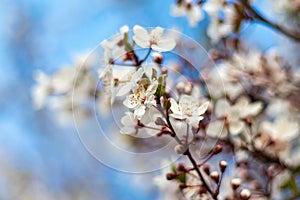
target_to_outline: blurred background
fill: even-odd
[[[55,71],[65,64],[70,65],[77,54],[92,51],[102,40],[111,36],[117,32],[121,26],[126,24],[132,27],[137,24],[147,27],[160,26],[167,28],[177,27],[185,34],[192,37],[198,41],[206,48],[210,46],[205,33],[206,21],[201,22],[197,28],[189,28],[185,18],[174,18],[169,15],[171,0],[81,0],[66,1],[56,0],[46,1],[34,0],[1,0],[0,13],[0,83],[0,132],[0,200],[37,199],[41,200],[48,199],[129,199],[158,199],[156,188],[150,184],[153,174],[137,175],[122,173],[104,166],[90,155],[81,143],[75,130],[74,124],[62,125],[55,120],[52,113],[46,110],[36,111],[33,106],[30,94],[30,89],[34,83],[33,78],[33,72],[38,69],[51,73]],[[281,37],[267,28],[257,25],[247,26],[243,34],[248,43],[264,50],[271,47],[279,42]],[[264,7],[264,3],[258,6]]]

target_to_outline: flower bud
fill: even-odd
[[[212,153],[215,154],[217,154],[221,152],[222,150],[222,146],[220,145],[216,145],[215,148],[214,148]]]
[[[184,88],[184,93],[189,94],[191,93],[193,88],[193,84],[189,82],[189,83],[186,84]]]
[[[163,126],[161,130],[161,133],[164,134],[172,134],[172,132],[168,127],[164,126]]]
[[[179,93],[183,93],[185,89],[185,83],[181,81],[176,85],[176,89]]]
[[[220,161],[219,163],[220,171],[223,173],[225,170],[227,166],[227,162],[223,160],[224,161]]]
[[[180,183],[179,186],[180,189],[183,189],[187,188],[187,185],[184,183]]]
[[[251,192],[247,189],[243,189],[240,193],[240,197],[242,200],[246,200],[250,199],[251,195]]]
[[[199,194],[203,194],[207,193],[207,190],[205,186],[201,185],[199,189]]]
[[[178,176],[176,174],[172,173],[167,173],[166,176],[167,181],[168,180],[172,180],[176,178]]]
[[[211,172],[210,176],[217,184],[219,181],[219,177],[220,177],[218,172],[216,171],[212,171],[214,172]]]
[[[210,169],[208,165],[203,165],[203,167],[202,168],[204,172],[208,175],[210,174]]]
[[[177,147],[176,145],[174,149],[177,154],[183,154],[185,151],[186,150],[184,146],[182,145],[177,145]]]
[[[240,188],[241,183],[241,179],[239,178],[235,178],[231,180],[231,185],[233,190],[236,190],[239,186]]]
[[[168,74],[168,69],[166,67],[162,67],[161,69],[161,73],[164,74]]]
[[[186,168],[184,164],[183,163],[179,163],[177,167],[177,170],[183,172],[187,171],[186,170]]]
[[[157,52],[155,52],[152,54],[153,60],[154,62],[158,64],[162,64],[163,59],[163,55]]]

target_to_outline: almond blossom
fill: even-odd
[[[205,103],[201,105],[191,96],[186,95],[182,95],[179,101],[179,103],[177,103],[175,99],[171,98],[170,97],[171,106],[170,108],[172,112],[170,116],[176,119],[180,119],[181,120],[186,119],[188,124],[189,124],[194,127],[197,127],[200,121],[205,117],[201,116],[206,112],[207,108],[208,108],[209,102],[205,102]]]
[[[155,28],[149,32],[144,28],[138,25],[135,25],[133,29],[134,34],[133,39],[137,45],[138,45],[143,48],[151,48],[159,52],[171,51],[176,45],[176,41],[172,38],[168,38],[163,36],[164,29],[160,27]]]
[[[146,109],[156,105],[155,95],[154,95],[157,89],[158,85],[158,84],[157,80],[154,80],[150,85],[145,88],[145,86],[143,85],[139,85],[139,87],[135,90],[133,94],[128,95],[124,101],[123,104],[130,109],[134,110],[134,118],[140,120],[144,115],[146,111]]]

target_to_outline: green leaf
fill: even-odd
[[[133,47],[130,43],[128,37],[129,39],[128,34],[129,33],[124,33],[124,37],[123,41],[124,43],[126,53],[127,52],[129,52],[133,51]]]
[[[155,95],[159,98],[165,94],[165,79],[167,76],[168,75],[165,74],[161,75],[158,79],[158,87],[156,92]]]
[[[288,179],[280,186],[282,190],[283,189],[288,189],[292,191],[294,195],[298,194],[298,190],[296,180],[295,182],[295,178],[293,175]]]
[[[154,79],[157,79],[157,72],[153,67],[152,70],[152,77],[150,78]]]
[[[177,175],[177,180],[182,183],[186,183],[187,182],[187,178],[186,173],[184,173],[182,174],[178,176]]]

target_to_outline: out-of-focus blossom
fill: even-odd
[[[217,101],[215,109],[215,113],[217,117],[225,117],[229,127],[229,130],[230,134],[236,135],[240,133],[244,130],[245,126],[245,122],[242,120],[244,119],[258,115],[261,111],[263,107],[262,103],[260,102],[255,102],[251,103],[246,97],[240,97],[234,105],[232,105],[225,99],[221,99]],[[220,126],[220,124],[215,124],[215,122],[214,122],[209,125],[214,126]]]
[[[199,6],[193,3],[189,0],[184,0],[177,4],[172,6],[171,11],[171,15],[175,17],[182,17],[186,16],[191,27],[195,27],[203,18],[204,17],[203,13],[200,9]]]
[[[31,90],[31,95],[34,101],[34,106],[37,108],[35,109],[40,109],[45,105],[47,98],[50,94],[52,90],[52,82],[51,78],[41,71],[37,71],[34,78],[37,82],[37,84],[33,86],[33,87]]]

